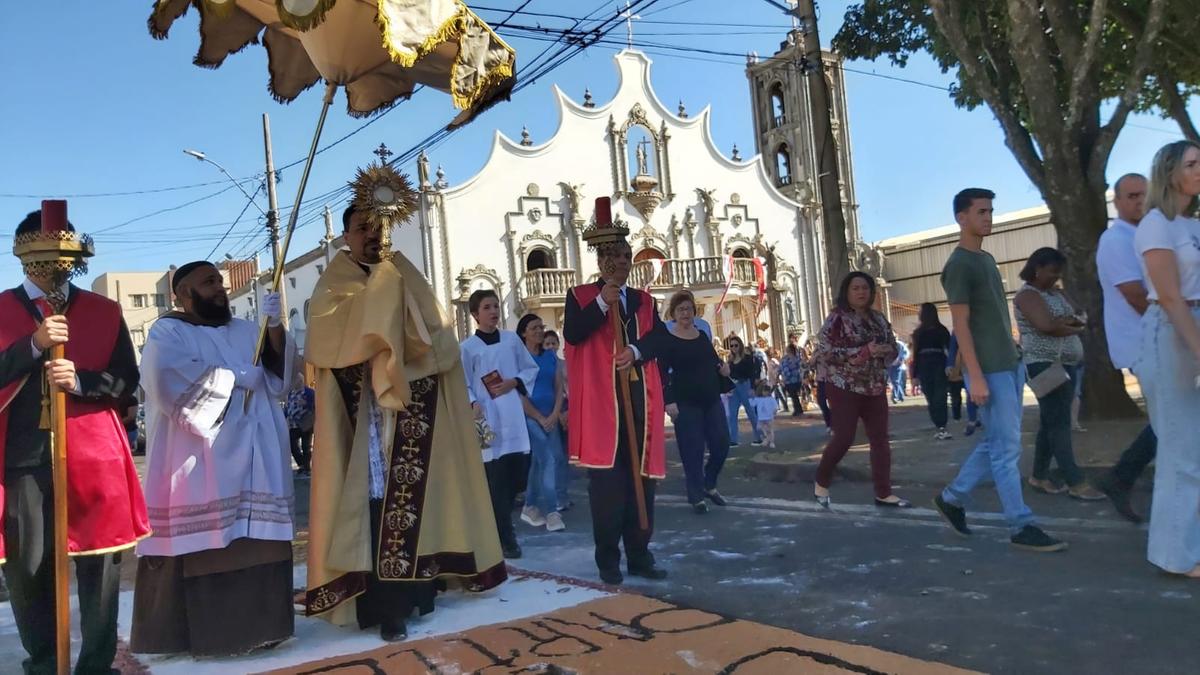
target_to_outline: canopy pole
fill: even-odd
[[[56,645],[56,671],[58,675],[68,675],[70,671],[70,612],[68,548],[68,521],[66,447],[66,394],[62,388],[50,382],[47,376],[44,386],[48,387],[50,420],[49,441],[51,449],[53,507],[53,527]],[[51,361],[66,358],[64,345],[58,344],[51,347],[48,355]],[[63,308],[55,308],[55,312],[62,312]]]
[[[306,187],[325,122],[338,85],[328,81],[320,114],[300,180],[294,204],[290,214],[278,261],[275,267],[271,290],[277,293],[281,286],[288,251],[295,228]],[[258,364],[265,343],[267,328],[267,324],[265,320],[261,325],[252,363]],[[249,396],[244,400],[249,401]]]
[[[289,215],[288,223],[277,263],[275,267],[272,284],[270,288],[271,292],[278,292],[282,284],[284,270],[288,251],[295,228],[306,187],[325,122],[338,85],[333,82],[327,82],[323,103],[298,187],[293,207]],[[265,344],[267,329],[267,320],[261,323],[252,363],[258,364]],[[243,411],[248,410],[252,392],[248,391],[244,397]],[[255,302],[261,302],[256,297]]]

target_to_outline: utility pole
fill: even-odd
[[[802,58],[798,67],[802,68],[808,85],[811,106],[810,115],[816,147],[817,187],[820,198],[825,232],[827,268],[831,289],[836,289],[850,270],[845,214],[841,196],[841,181],[838,162],[838,149],[834,137],[831,118],[832,98],[825,72],[818,31],[815,0],[790,0],[793,5],[792,14],[802,38]]]
[[[283,269],[279,266],[286,264],[282,259],[281,245],[279,237],[278,210],[276,187],[276,177],[274,167],[269,118],[267,113],[262,114],[266,168],[266,182],[269,205],[267,216],[267,227],[272,248],[273,260],[273,265],[276,270]],[[286,330],[288,323],[288,315],[284,282],[282,278],[279,290],[281,301],[281,320]]]

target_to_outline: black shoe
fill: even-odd
[[[699,501],[691,504],[694,513],[699,514],[707,514],[709,511],[707,504],[703,501]]]
[[[1031,525],[1027,525],[1019,532],[1011,537],[1010,541],[1015,547],[1036,552],[1055,552],[1064,550],[1068,547],[1067,543],[1056,539],[1048,535],[1038,527]]]
[[[723,496],[715,489],[705,491],[705,496],[717,506],[726,506],[727,502]]]
[[[624,577],[618,569],[600,569],[599,574],[600,578],[604,583],[612,585],[619,585],[623,583]]]
[[[653,580],[660,580],[665,579],[668,575],[667,571],[652,565],[645,567],[632,567],[628,569],[628,573],[632,576],[640,577]]]
[[[1131,488],[1123,484],[1109,473],[1097,481],[1095,486],[1111,500],[1115,509],[1120,515],[1133,523],[1138,524],[1144,522],[1143,517],[1134,510],[1130,502]]]
[[[966,537],[972,534],[966,523],[965,510],[961,507],[948,503],[938,494],[934,500],[934,505],[943,518],[954,530],[958,535]]]
[[[383,641],[388,642],[398,642],[407,639],[407,629],[405,621],[401,619],[394,619],[382,622],[380,626],[380,636]]]
[[[514,543],[510,545],[503,546],[502,551],[503,557],[506,559],[520,559],[523,554],[522,550],[518,544]]]

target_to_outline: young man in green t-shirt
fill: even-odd
[[[964,376],[971,400],[977,404],[984,426],[983,438],[963,464],[957,476],[933,502],[941,514],[959,535],[969,536],[964,507],[972,491],[990,476],[993,480],[1009,526],[1012,545],[1029,550],[1049,552],[1066,549],[1066,543],[1052,538],[1034,524],[1034,515],[1024,502],[1018,463],[1021,453],[1021,428],[1025,371],[1013,339],[1005,290],[995,259],[982,248],[983,238],[991,233],[994,192],[980,188],[969,188],[956,194],[953,204],[956,220],[961,228],[959,244],[945,264],[941,279],[952,315],[954,331],[964,363]]]

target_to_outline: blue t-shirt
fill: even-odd
[[[553,411],[555,400],[555,384],[558,361],[557,355],[553,351],[543,350],[541,354],[532,356],[539,368],[534,387],[529,399],[536,409],[543,415],[547,415]]]

